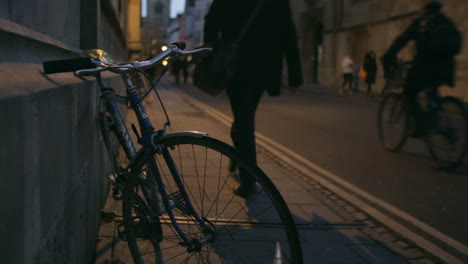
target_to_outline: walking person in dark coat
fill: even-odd
[[[243,38],[238,44],[239,54],[239,67],[235,71],[233,80],[227,89],[227,94],[229,98],[234,119],[231,129],[231,136],[235,147],[249,162],[256,163],[255,124],[255,113],[262,95],[266,90],[271,95],[280,96],[281,81],[284,57],[287,63],[289,87],[293,90],[302,84],[302,76],[296,32],[288,0],[214,0],[205,18],[204,39],[205,43],[212,44],[222,37],[222,41],[233,43],[260,1],[262,1],[262,6],[254,20],[250,25]],[[246,197],[255,192],[256,188],[255,182],[240,170],[241,185],[234,191],[237,195]],[[235,164],[231,164],[231,170],[235,170]]]
[[[365,81],[367,85],[367,96],[371,96],[372,94],[372,84],[374,84],[376,79],[377,67],[376,56],[375,52],[372,50],[365,55],[364,60],[363,67],[367,74],[366,75]]]

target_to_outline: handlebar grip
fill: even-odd
[[[186,48],[186,44],[185,41],[180,40],[172,43],[170,44],[173,45],[174,45],[178,47],[179,49],[184,50]]]
[[[51,61],[47,61],[43,62],[43,69],[45,74],[61,73],[66,72],[74,72],[78,70],[96,68],[96,65],[92,62],[91,58],[76,58],[74,59],[57,60]]]

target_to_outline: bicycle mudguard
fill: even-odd
[[[163,140],[169,138],[183,136],[187,137],[191,137],[200,138],[208,136],[208,133],[197,131],[178,131],[180,132],[175,132],[162,135],[159,139],[159,140]]]
[[[68,72],[73,72],[84,69],[91,69],[96,68],[96,65],[93,63],[91,58],[76,58],[74,59],[57,60],[51,61],[47,61],[43,62],[43,67],[45,75],[46,74],[50,74]]]

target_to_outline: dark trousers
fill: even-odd
[[[372,84],[374,83],[367,82],[367,95],[370,95],[372,91]]]
[[[174,71],[174,79],[176,84],[179,85],[180,83],[180,71],[182,71],[183,78],[184,80],[184,84],[188,83],[187,82],[188,76],[188,72],[187,68],[183,68],[182,70],[178,70]]]
[[[408,111],[409,116],[414,119],[415,122],[418,129],[424,126],[423,114],[423,110],[420,105],[418,101],[418,94],[422,91],[427,91],[428,99],[430,101],[436,100],[438,97],[438,89],[439,84],[438,80],[432,76],[425,68],[420,66],[416,64],[413,68],[409,71],[405,80],[404,89],[403,93],[407,101]]]
[[[349,90],[352,91],[352,85],[353,77],[352,73],[344,73],[343,76],[343,80],[342,87],[345,87],[347,83],[349,88]]]
[[[260,85],[242,83],[238,83],[228,87],[227,92],[229,98],[234,119],[231,128],[231,136],[235,147],[246,160],[252,164],[256,164],[256,155],[255,130],[255,115],[258,104],[265,89]],[[241,184],[252,184],[255,180],[249,177],[242,168],[239,168],[239,172],[241,180]]]

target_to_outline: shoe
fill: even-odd
[[[260,190],[260,189],[254,182],[253,184],[247,185],[240,185],[235,189],[234,189],[233,193],[236,195],[246,199],[259,192]]]

